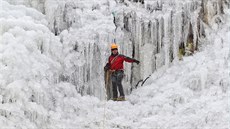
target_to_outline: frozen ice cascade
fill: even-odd
[[[0,0],[0,89],[0,129],[129,129],[230,129],[229,97],[230,57],[229,47],[230,35],[230,0],[225,0]],[[104,73],[103,68],[110,53],[109,47],[111,42],[116,42],[119,46],[120,53],[133,57],[141,61],[140,65],[132,64],[125,64],[124,90],[127,95],[127,101],[121,102],[105,101],[104,82]],[[192,42],[195,50],[194,56],[183,57],[183,61],[179,61],[178,56],[179,45],[184,44],[185,47],[188,42]],[[150,77],[141,88],[141,84],[146,77]]]

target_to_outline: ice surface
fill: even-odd
[[[102,0],[98,1],[76,1],[48,0],[30,1],[6,0],[1,2],[0,22],[1,26],[0,34],[0,128],[27,128],[84,129],[90,128],[127,129],[155,128],[168,129],[195,129],[225,129],[230,128],[229,117],[229,72],[230,56],[229,47],[230,35],[229,2],[221,4],[215,1],[209,1],[204,5],[198,1],[192,1],[146,0],[144,4],[127,1],[123,2]],[[103,67],[110,53],[109,45],[115,38],[120,48],[120,52],[140,60],[140,66],[126,64],[126,76],[124,80],[126,93],[130,94],[130,88],[138,81],[151,75],[143,87],[133,90],[131,94],[127,96],[127,101],[123,102],[104,101]],[[193,41],[198,43],[200,49],[193,56],[185,57],[179,62],[177,56],[178,46],[181,42],[186,44],[190,24],[192,25]],[[201,4],[206,9],[207,19],[200,17]],[[116,19],[115,25],[113,21],[113,15]],[[221,13],[222,5],[224,8]]]

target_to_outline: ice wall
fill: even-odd
[[[121,52],[132,57],[136,58],[141,61],[140,66],[132,65],[126,65],[126,71],[127,75],[125,81],[127,81],[127,86],[128,86],[127,92],[130,92],[130,89],[134,88],[137,84],[141,84],[139,80],[143,80],[156,71],[163,67],[169,67],[174,62],[175,64],[178,60],[178,53],[179,45],[184,44],[183,46],[187,46],[189,42],[192,42],[194,50],[199,50],[200,40],[205,37],[204,29],[206,26],[206,24],[212,24],[213,19],[218,18],[223,12],[223,6],[227,6],[230,2],[222,1],[192,1],[188,0],[184,1],[174,1],[168,0],[151,1],[145,0],[147,1],[134,3],[126,1],[118,4],[123,4],[113,10],[115,18],[115,23],[116,27],[115,34],[117,43],[121,46]],[[203,8],[207,9],[209,16],[202,15],[206,13]],[[206,17],[212,20],[206,21],[202,20]],[[205,2],[210,3],[206,5]]]
[[[164,67],[168,67],[178,61],[178,49],[180,44],[187,45],[188,40],[192,40],[195,51],[199,49],[199,40],[206,36],[204,31],[205,25],[222,18],[213,18],[224,12],[224,6],[229,7],[229,2],[225,0],[211,1],[205,0],[201,1],[181,0],[177,1],[167,0],[124,1],[120,0],[110,1],[105,0],[97,1],[86,0],[86,1],[59,0],[45,1],[29,1],[19,2],[15,0],[9,0],[13,4],[22,4],[36,8],[46,15],[49,27],[52,32],[60,37],[60,41],[63,45],[62,62],[63,70],[56,81],[70,82],[75,85],[78,92],[84,95],[88,94],[96,96],[100,98],[104,98],[103,66],[104,66],[110,53],[109,46],[111,42],[115,42],[120,46],[120,53],[137,59],[141,61],[140,65],[132,64],[125,64],[125,77],[124,81],[126,93],[130,93],[132,89],[141,84],[139,83],[154,72]]]
[[[62,45],[59,40],[59,38],[54,36],[47,26],[48,24],[43,14],[32,8],[27,8],[21,5],[15,6],[4,1],[0,1],[1,5],[0,15],[0,23],[1,27],[0,34],[0,122],[1,128],[45,128],[49,120],[48,115],[49,114],[48,110],[55,110],[56,108],[55,99],[58,99],[58,92],[59,86],[55,86],[58,78],[62,70],[61,60],[62,58]],[[73,86],[73,92],[75,89]]]
[[[187,36],[189,32],[189,26],[192,25],[192,35],[194,35],[194,40],[195,42],[198,35],[197,24],[199,17],[198,13],[200,10],[200,3],[195,1],[180,2],[160,1],[146,1],[144,5],[136,11],[137,6],[139,6],[140,2],[136,5],[132,5],[132,3],[127,3],[134,7],[130,9],[125,9],[125,11],[116,11],[117,15],[123,19],[123,20],[118,21],[120,26],[119,25],[118,30],[116,33],[117,37],[117,41],[122,47],[122,53],[135,57],[141,61],[141,65],[137,66],[129,67],[127,72],[130,75],[127,81],[131,82],[131,86],[135,86],[139,80],[144,79],[150,75],[155,71],[164,66],[169,67],[174,59],[176,62],[179,58],[177,57],[178,53],[179,44],[183,43],[186,44]],[[128,45],[130,46],[128,50],[126,50]],[[123,36],[119,36],[121,32]]]
[[[145,5],[138,3],[120,3],[116,6],[116,2],[106,3],[98,3],[97,6],[89,6],[88,11],[80,11],[78,16],[86,16],[80,20],[80,26],[69,18],[69,23],[53,22],[46,20],[46,16],[34,9],[20,5],[16,6],[11,5],[1,0],[0,21],[1,27],[0,34],[0,122],[1,128],[59,128],[64,128],[77,127],[80,122],[86,129],[92,120],[94,125],[99,125],[102,117],[103,112],[102,108],[94,109],[93,108],[102,106],[98,99],[88,97],[81,97],[76,91],[84,95],[88,94],[103,98],[103,66],[109,53],[109,42],[115,38],[121,49],[120,52],[136,58],[143,62],[140,67],[127,65],[126,70],[127,75],[125,79],[126,85],[130,83],[134,84],[136,80],[141,79],[158,70],[165,66],[169,67],[172,57],[176,60],[177,46],[180,41],[186,44],[186,38],[183,40],[183,36],[190,32],[190,25],[186,24],[187,28],[181,25],[200,17],[196,15],[187,21],[183,16],[188,13],[182,11],[174,12],[162,11],[159,5],[156,9],[161,11],[154,15],[149,12],[145,13],[148,2],[146,1]],[[196,75],[190,74],[197,85],[193,85],[193,80],[186,86],[194,90],[200,90],[199,84],[206,83],[196,79]],[[221,16],[214,15],[208,24],[221,24]],[[115,8],[125,10],[119,14],[115,13],[116,22],[114,26],[113,19],[113,15],[108,13],[108,8],[113,12],[117,12]],[[177,3],[184,5],[174,7],[194,8],[190,5],[198,6],[200,3],[193,4],[188,2],[187,4]],[[227,90],[227,77],[223,80],[216,80],[222,85],[224,90]],[[54,27],[54,25],[61,25],[55,27],[61,31],[55,34],[55,29],[52,33],[47,26]],[[191,33],[204,36],[208,33],[203,33],[202,29],[197,29],[200,31]],[[201,21],[198,27],[209,27]],[[223,7],[229,7],[229,3],[225,3]],[[195,23],[191,23],[192,28],[196,28]],[[218,43],[222,40],[221,39],[214,45],[221,47]],[[88,112],[89,108],[91,113],[98,113],[97,115],[93,115]],[[133,10],[137,5],[139,10],[133,11]],[[198,12],[202,13],[202,11],[193,11],[194,15]],[[213,8],[214,5],[210,4],[208,8]],[[185,83],[190,77],[185,77]],[[77,118],[77,125],[73,118]],[[129,93],[130,87],[125,91]],[[149,60],[149,56],[155,57]],[[100,7],[101,4],[107,8]],[[54,3],[53,7],[58,7]],[[115,106],[114,111],[118,111]],[[87,103],[87,106],[81,103]],[[87,18],[90,18],[89,23]],[[197,63],[192,63],[193,66]],[[222,71],[219,71],[220,76]],[[216,29],[215,27],[209,29]],[[170,53],[173,54],[171,58]],[[134,71],[131,72],[132,67]],[[93,15],[89,14],[96,13]]]
[[[126,93],[130,93],[131,89],[135,88],[140,80],[143,80],[157,70],[163,67],[169,67],[172,63],[172,61],[177,62],[178,60],[178,53],[179,45],[182,44],[186,46],[191,36],[195,51],[198,50],[199,39],[205,37],[204,30],[205,25],[202,19],[204,19],[202,7],[202,2],[196,1],[192,1],[186,0],[188,1],[145,1],[144,4],[141,2],[132,2],[126,1],[122,2],[120,1],[115,3],[111,2],[107,3],[108,7],[107,8],[108,14],[102,14],[107,17],[102,19],[114,20],[111,24],[111,20],[107,27],[111,29],[108,34],[107,39],[102,39],[94,45],[98,46],[102,43],[109,44],[115,41],[120,47],[120,53],[137,59],[141,61],[141,63],[138,67],[136,64],[125,64],[125,71],[126,75],[124,81]],[[85,49],[87,54],[83,54],[85,60],[90,61],[89,62],[80,67],[88,67],[90,69],[90,73],[87,69],[80,71],[79,70],[75,73],[85,76],[70,75],[75,84],[79,85],[79,82],[83,82],[81,87],[85,88],[84,92],[98,96],[98,97],[102,95],[95,92],[98,89],[97,86],[103,86],[103,83],[99,83],[102,78],[101,74],[103,74],[102,69],[105,63],[105,60],[109,54],[109,45],[105,45],[106,48],[100,50],[94,51],[93,50],[98,48],[88,47],[87,49],[87,44],[92,44],[83,41],[84,43],[78,41],[75,45],[80,46],[85,43]],[[220,13],[224,4],[223,2],[214,2],[206,5],[206,8],[210,10],[215,10]],[[101,61],[96,64],[97,69],[90,68],[88,66],[94,62],[87,59],[94,58],[97,54],[101,55],[100,59]],[[96,72],[100,79],[93,76],[88,76]],[[90,39],[98,41],[101,34],[96,37]],[[76,82],[75,78],[80,78],[80,80]],[[209,17],[211,20],[214,15],[210,15]],[[94,49],[88,52],[88,48]],[[87,9],[92,9],[93,5]],[[102,8],[99,4],[97,7]],[[81,14],[81,18],[84,19],[84,18]],[[73,40],[72,42],[80,39]],[[98,9],[102,12],[104,11]]]
[[[56,7],[56,11],[53,12],[51,8],[46,9],[47,16],[51,16],[54,15],[54,17],[49,18],[50,26],[51,29],[55,34],[60,36],[60,40],[63,45],[63,54],[65,57],[63,60],[63,66],[64,68],[59,80],[60,81],[70,82],[76,86],[77,91],[83,95],[87,95],[87,94],[96,96],[104,100],[105,95],[104,88],[104,73],[103,68],[107,60],[106,58],[109,54],[109,44],[113,40],[115,27],[113,22],[113,18],[111,12],[111,6],[115,6],[115,2],[103,1],[65,1],[65,3],[58,4],[55,6],[53,6],[53,3],[46,3],[48,7]]]

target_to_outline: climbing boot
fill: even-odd
[[[117,101],[118,98],[112,98],[113,101]]]
[[[117,101],[125,101],[125,97],[123,96],[121,96],[117,98]]]

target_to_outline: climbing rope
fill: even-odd
[[[107,99],[106,88],[104,87],[105,94],[104,107],[103,122],[102,120],[103,126],[102,124],[102,129],[105,129],[106,115],[106,107]]]
[[[106,81],[104,88],[103,87],[105,95],[104,106],[103,118],[102,125],[102,129],[105,129],[106,115],[106,111],[107,97],[108,97],[107,94],[107,89],[106,89],[108,81],[107,78],[107,72],[105,73],[106,77],[105,83]]]

